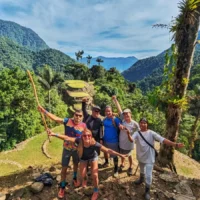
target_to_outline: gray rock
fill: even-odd
[[[177,193],[178,193],[189,196],[193,196],[193,193],[189,185],[185,179],[184,181],[182,181],[178,184],[175,186]]]
[[[6,195],[2,193],[0,193],[0,200],[6,200]]]
[[[195,185],[199,186],[200,188],[200,180],[198,179],[194,179],[193,181]]]
[[[176,176],[178,175],[170,174],[162,174],[158,177],[161,179],[167,182],[176,183],[180,182],[179,181],[178,177]]]
[[[30,189],[32,189],[30,190],[34,193],[38,193],[41,192],[44,186],[44,184],[40,182],[36,182],[32,184]]]
[[[174,199],[175,200],[196,200],[196,197],[192,196],[182,195],[183,194],[179,194],[175,196]]]
[[[14,192],[13,196],[16,198],[19,198],[17,197],[21,198],[25,192],[24,188],[22,188]]]
[[[33,173],[32,176],[33,180],[34,180],[42,174],[39,172],[35,172],[37,173]]]

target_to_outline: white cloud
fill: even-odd
[[[172,16],[176,17],[178,13],[177,4],[180,0],[153,0],[149,1],[143,0],[125,0],[127,1],[120,0],[116,1],[112,0],[100,1],[93,1],[87,0],[83,1],[73,0],[41,0],[36,1],[28,0],[24,1],[20,0],[16,1],[12,0],[0,0],[0,18],[6,20],[14,21],[18,23],[34,30],[50,47],[58,49],[66,53],[73,54],[76,50],[84,49],[86,53],[95,56],[101,55],[106,56],[134,56],[141,58],[156,55],[169,47],[171,43],[168,30],[164,29],[154,29],[151,27],[152,23],[164,23],[168,24],[171,20]],[[12,5],[16,7],[16,12],[9,12],[9,9],[3,10],[3,5]],[[65,42],[65,45],[58,44],[58,41]],[[23,9],[18,11],[18,7]],[[99,34],[103,32],[106,34]]]

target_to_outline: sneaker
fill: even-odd
[[[82,186],[83,188],[87,187],[87,180],[83,180],[82,182]]]
[[[74,188],[75,187],[79,187],[80,185],[80,181],[76,179],[73,179]]]
[[[121,173],[124,167],[125,166],[120,165],[120,166],[118,170],[119,173]]]
[[[94,192],[92,196],[91,200],[97,200],[98,196],[98,192]]]
[[[104,168],[109,167],[109,163],[107,162],[106,162],[101,166]]]
[[[132,168],[128,168],[127,173],[129,176],[133,175],[133,173]]]
[[[64,198],[65,190],[65,188],[60,188],[58,194],[58,198]]]
[[[115,174],[113,176],[116,178],[118,178],[119,174],[118,175],[118,171],[113,173]]]

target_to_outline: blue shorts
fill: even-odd
[[[98,160],[98,156],[87,160],[84,160],[80,159],[80,162],[90,162],[97,161]]]

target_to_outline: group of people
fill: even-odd
[[[121,107],[115,95],[112,98],[117,108],[120,117],[114,117],[111,105],[105,107],[105,118],[101,121],[100,116],[101,107],[95,105],[92,108],[92,115],[88,114],[86,108],[87,98],[82,98],[82,110],[75,110],[73,118],[66,118],[62,119],[47,111],[41,106],[38,107],[39,111],[45,114],[49,118],[61,124],[64,124],[65,132],[64,134],[55,133],[48,129],[49,136],[53,136],[58,138],[64,140],[63,146],[62,161],[61,180],[58,195],[59,198],[64,198],[65,188],[67,184],[66,179],[66,175],[71,156],[73,160],[73,182],[75,187],[79,187],[82,183],[82,187],[87,187],[87,175],[88,169],[90,166],[93,180],[94,191],[91,199],[96,200],[98,197],[98,156],[100,155],[100,151],[104,151],[105,164],[104,162],[103,167],[107,167],[109,164],[109,154],[113,159],[114,165],[113,176],[117,178],[119,173],[123,171],[125,158],[128,157],[129,165],[128,172],[127,170],[128,175],[132,175],[133,160],[132,159],[132,151],[134,147],[134,141],[136,145],[136,154],[140,169],[140,176],[138,180],[134,181],[134,184],[139,185],[145,181],[145,199],[150,200],[150,188],[152,181],[152,173],[155,160],[155,155],[154,142],[155,140],[165,144],[179,148],[185,146],[181,143],[175,143],[164,138],[153,131],[148,129],[148,121],[144,118],[140,119],[139,124],[132,119],[131,112],[128,108],[122,111]],[[79,165],[81,182],[78,180],[77,175],[78,167]],[[121,157],[121,163],[118,168],[118,157]]]

